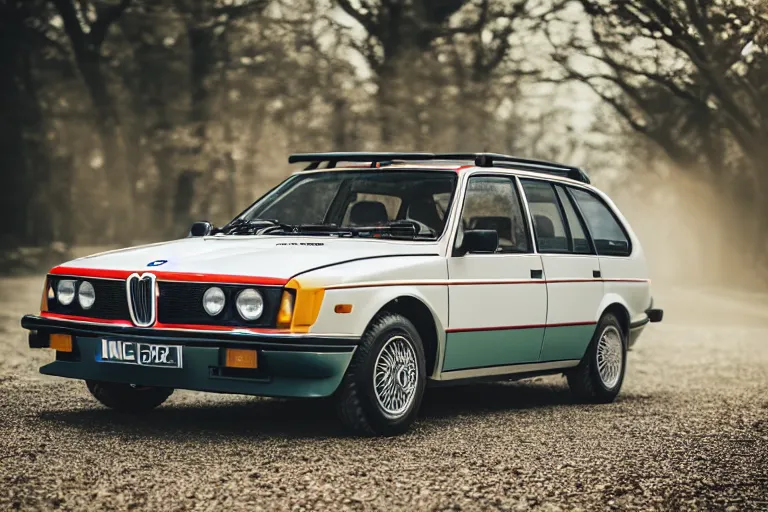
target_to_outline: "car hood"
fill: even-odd
[[[270,236],[214,236],[179,240],[105,252],[70,261],[59,267],[56,273],[66,273],[66,268],[140,272],[144,271],[173,272],[216,275],[257,276],[284,279],[321,267],[362,259],[382,257],[438,254],[438,244],[434,242],[420,242],[350,238]]]

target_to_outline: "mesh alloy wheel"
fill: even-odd
[[[418,377],[418,369],[416,355],[412,345],[404,336],[394,336],[387,341],[380,351],[376,359],[373,380],[375,394],[379,405],[387,416],[391,418],[398,418],[409,408],[415,396]]]
[[[620,332],[613,326],[608,326],[603,331],[597,345],[596,356],[598,373],[604,386],[609,389],[613,389],[617,384],[621,376],[624,353]]]

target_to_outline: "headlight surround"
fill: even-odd
[[[253,321],[258,319],[262,316],[264,309],[264,301],[261,293],[256,290],[251,288],[247,288],[239,293],[236,299],[236,307],[238,312],[243,319],[247,321]]]
[[[212,287],[207,289],[203,296],[203,307],[207,314],[214,317],[220,314],[224,309],[226,302],[226,297],[222,289],[218,287]]]
[[[91,308],[95,302],[96,297],[95,290],[93,286],[90,282],[86,281],[82,281],[79,285],[78,290],[78,301],[80,305],[83,310],[87,310]]]
[[[69,306],[74,300],[76,292],[76,281],[72,280],[59,280],[56,286],[56,297],[59,303],[64,306]]]

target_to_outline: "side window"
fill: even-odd
[[[530,247],[522,207],[514,179],[500,176],[479,176],[469,178],[459,229],[456,240],[456,247],[460,246],[463,239],[463,231],[477,229],[493,230],[497,232],[499,237],[499,247],[497,252],[506,253],[513,253],[530,252]]]
[[[625,232],[618,222],[615,216],[604,202],[593,194],[580,189],[570,188],[571,193],[584,216],[599,255],[622,256],[628,256],[631,251],[629,240]]]
[[[521,180],[526,196],[534,227],[539,252],[546,253],[566,253],[570,252],[565,224],[554,188],[551,183],[537,180]]]
[[[585,233],[585,229],[570,199],[562,186],[556,185],[557,194],[564,211],[570,233],[571,249],[573,253],[580,254],[591,254],[592,252],[588,238]]]

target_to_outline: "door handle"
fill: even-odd
[[[530,274],[531,278],[534,279],[542,279],[543,277],[543,270],[541,269],[531,269]]]
[[[601,270],[593,270],[592,275],[593,273],[593,278],[601,278]]]

